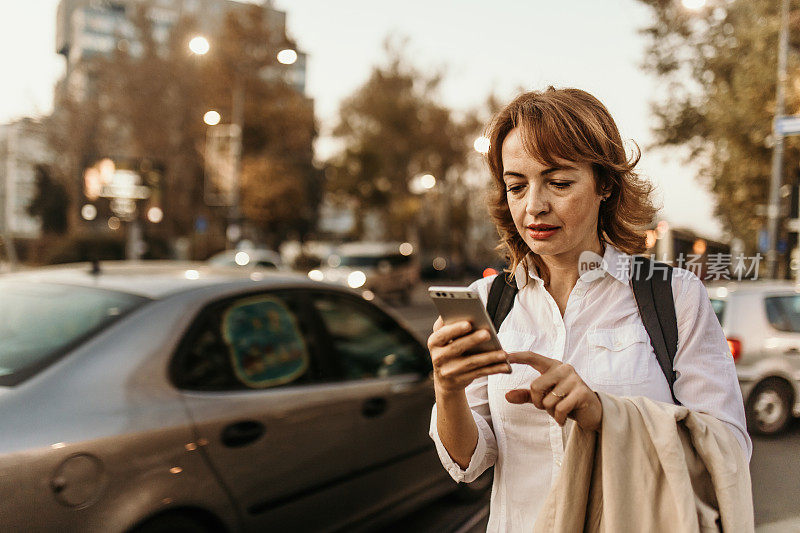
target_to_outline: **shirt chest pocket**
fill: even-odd
[[[651,350],[649,337],[645,328],[638,324],[632,324],[610,329],[598,329],[587,333],[588,345],[588,376],[590,380],[599,385],[621,385],[638,384],[647,380],[650,361],[653,356]]]

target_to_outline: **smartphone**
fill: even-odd
[[[428,289],[429,295],[446,325],[466,320],[472,324],[472,331],[483,329],[489,330],[491,337],[487,340],[463,355],[501,350],[502,347],[497,336],[494,326],[477,292],[466,287],[453,287],[433,286]]]

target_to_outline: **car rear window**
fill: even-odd
[[[800,295],[788,295],[784,296],[771,296],[765,298],[765,304],[767,316],[770,323],[776,330],[787,332],[800,332]]]
[[[117,320],[124,315],[149,300],[144,297],[113,291],[94,288],[45,283],[4,280],[0,282],[0,369],[0,385],[15,385],[39,371],[59,356]]]
[[[725,300],[717,299],[711,299],[712,307],[716,316],[718,320],[721,325],[723,324],[724,314],[726,304]]]

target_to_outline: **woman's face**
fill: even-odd
[[[587,163],[578,163],[559,159],[557,167],[550,167],[541,163],[532,157],[524,150],[519,129],[515,127],[506,137],[502,145],[502,159],[507,202],[517,230],[532,252],[545,256],[555,256],[565,254],[569,257],[575,256],[575,260],[585,250],[598,251],[597,227],[599,207],[603,196],[596,192],[595,180],[591,166]]]

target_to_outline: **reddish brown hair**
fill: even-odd
[[[549,285],[549,271],[540,257],[532,252],[517,231],[507,203],[506,188],[503,178],[502,145],[510,131],[519,127],[525,151],[544,165],[556,165],[556,158],[590,164],[594,172],[597,193],[609,192],[608,199],[600,203],[597,231],[601,243],[609,243],[625,253],[636,254],[645,251],[645,236],[642,227],[651,222],[656,212],[651,199],[652,185],[641,179],[633,170],[640,157],[638,146],[629,159],[626,153],[617,126],[605,106],[589,93],[575,88],[557,89],[551,86],[545,91],[523,93],[496,114],[489,128],[490,149],[487,155],[492,177],[492,186],[489,198],[489,209],[500,236],[498,248],[508,259],[508,271],[511,275],[527,254],[531,253],[539,276]]]

